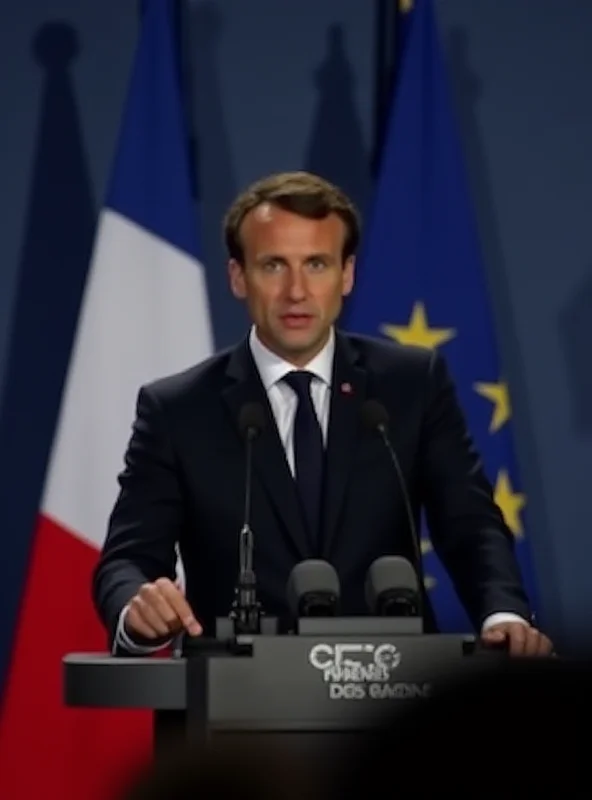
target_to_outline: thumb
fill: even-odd
[[[498,629],[491,629],[484,632],[482,638],[492,642],[502,642],[506,637],[506,632],[502,630]]]

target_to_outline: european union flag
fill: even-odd
[[[400,342],[441,349],[457,387],[459,398],[494,491],[494,496],[513,535],[528,595],[534,604],[534,576],[523,522],[527,500],[522,491],[516,467],[511,433],[512,411],[508,386],[499,365],[493,321],[472,204],[469,197],[462,152],[431,0],[406,1],[407,15],[403,27],[402,55],[373,208],[357,271],[357,285],[349,304],[347,326],[352,331],[392,338]],[[441,631],[471,631],[471,625],[442,566],[431,547],[425,523],[422,529],[422,546],[427,583]]]

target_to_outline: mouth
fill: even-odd
[[[312,314],[299,313],[295,312],[282,315],[280,318],[283,325],[289,329],[302,329],[308,327],[312,322],[314,318]]]

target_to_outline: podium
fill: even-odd
[[[497,664],[506,654],[481,648],[473,636],[443,634],[419,635],[412,620],[382,618],[330,619],[302,619],[295,634],[188,639],[181,655],[169,657],[121,657],[99,654],[71,653],[64,658],[64,696],[66,705],[91,708],[145,708],[153,711],[156,754],[163,751],[177,738],[206,737],[225,734],[268,734],[308,741],[338,734],[365,733],[386,717],[408,709],[411,703],[426,701],[450,682]]]

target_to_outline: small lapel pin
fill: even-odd
[[[349,395],[353,394],[353,388],[350,382],[345,382],[343,383],[342,383],[340,388],[342,394]]]

